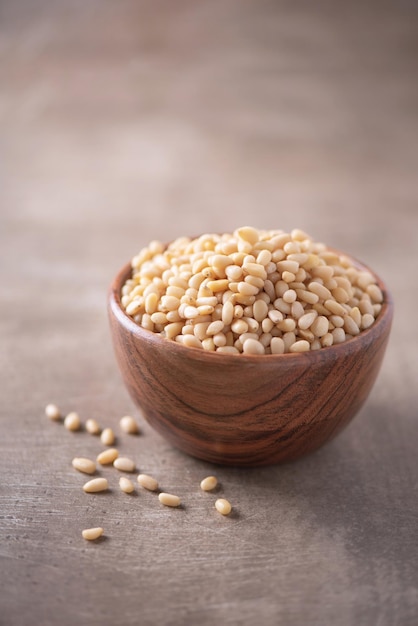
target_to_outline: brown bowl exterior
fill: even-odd
[[[250,467],[290,461],[314,451],[339,433],[357,413],[367,398],[379,372],[389,336],[393,313],[393,302],[383,283],[378,280],[385,298],[382,310],[374,324],[358,336],[343,343],[316,351],[294,354],[253,356],[210,353],[194,348],[189,348],[139,327],[121,308],[120,299],[121,287],[129,276],[131,268],[129,263],[119,272],[110,289],[108,306],[112,337],[117,360],[129,393],[152,427],[182,451],[203,460],[219,464]]]

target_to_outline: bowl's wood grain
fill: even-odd
[[[131,270],[128,264],[118,275],[110,289],[109,314],[115,352],[125,383],[132,397],[152,426],[177,447],[189,454],[211,462],[246,466],[268,464],[291,460],[311,452],[336,435],[353,418],[365,401],[374,383],[381,365],[389,335],[393,312],[393,303],[383,284],[379,283],[386,296],[382,311],[373,326],[355,338],[336,346],[302,354],[250,356],[209,353],[172,342],[139,327],[125,314],[120,305],[120,291]]]

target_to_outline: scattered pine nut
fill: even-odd
[[[102,432],[100,438],[101,436],[101,442],[105,445],[113,445],[115,441],[115,436],[113,430],[110,428],[105,428]]]
[[[89,474],[93,474],[96,470],[96,466],[95,462],[87,458],[77,457],[72,460],[72,466],[77,470],[83,473]]]
[[[95,527],[97,528],[91,528],[83,530],[82,533],[83,538],[90,541],[98,539],[99,537],[103,535],[104,531],[104,529],[100,527]]]
[[[121,477],[119,480],[119,485],[121,490],[126,493],[132,493],[134,490],[134,485],[131,480],[125,477]]]
[[[201,481],[200,486],[203,491],[209,491],[214,490],[218,483],[216,476],[208,476]]]
[[[108,489],[108,482],[106,478],[96,478],[91,480],[84,484],[83,489],[86,493],[94,493],[104,491]]]
[[[61,417],[61,414],[59,408],[54,404],[48,404],[45,408],[45,413],[48,418],[54,421],[59,421]]]
[[[101,427],[95,419],[89,418],[86,422],[86,426],[85,424],[86,431],[93,435],[100,435],[101,431]]]
[[[162,492],[161,492],[158,497],[160,502],[164,505],[167,506],[172,507],[176,507],[180,506],[181,502],[179,497],[175,495]]]
[[[122,430],[126,433],[131,434],[138,434],[139,432],[139,428],[137,423],[133,417],[129,416],[125,416],[121,418],[120,422],[120,426]]]
[[[155,491],[158,490],[159,486],[158,481],[152,477],[148,475],[144,474],[139,474],[137,478],[138,483],[144,488],[151,491]]]
[[[222,499],[217,499],[215,503],[215,507],[218,512],[223,515],[227,515],[231,512],[232,508],[232,507],[229,501],[225,499],[221,498]]]
[[[121,471],[128,472],[133,472],[135,469],[135,462],[130,459],[126,457],[119,457],[114,460],[113,465],[115,468]]]
[[[65,417],[64,421],[64,425],[67,430],[72,431],[78,431],[81,427],[81,421],[78,414],[75,412],[71,412]]]
[[[117,458],[119,454],[118,450],[115,448],[109,448],[100,453],[97,457],[96,461],[102,465],[105,465],[113,463]]]

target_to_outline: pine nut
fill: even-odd
[[[121,418],[120,422],[120,426],[123,431],[128,434],[137,434],[139,433],[139,429],[138,425],[136,421],[133,417],[129,416],[125,416]]]
[[[78,431],[81,427],[81,421],[78,414],[75,412],[71,412],[65,417],[64,421],[64,425],[67,430],[72,431]]]
[[[362,329],[366,329],[370,327],[374,322],[374,318],[373,315],[367,313],[363,315],[361,319],[361,327]]]
[[[360,332],[359,328],[353,319],[353,318],[348,315],[347,314],[344,318],[344,328],[345,332],[350,334],[352,335],[356,335]]]
[[[254,317],[258,322],[262,322],[267,316],[268,312],[268,306],[266,302],[260,299],[261,300],[256,300],[256,301],[253,306],[253,313]]]
[[[137,478],[138,483],[144,488],[150,491],[154,491],[158,490],[159,486],[158,481],[152,477],[148,475],[144,474],[139,474]]]
[[[110,428],[105,428],[102,432],[100,437],[103,445],[108,445],[110,446],[114,444],[115,440],[115,436],[113,430]]]
[[[318,315],[316,311],[312,310],[308,312],[303,314],[298,320],[298,327],[303,330],[305,330],[309,328],[313,323],[317,317]]]
[[[324,300],[324,301],[329,299],[333,297],[330,291],[323,285],[318,282],[314,281],[312,281],[312,282],[308,284],[308,290],[316,294],[320,299]]]
[[[228,353],[279,354],[290,351],[294,343],[308,342],[309,348],[315,350],[350,338],[369,327],[380,313],[384,296],[374,276],[366,270],[359,269],[353,260],[328,248],[297,229],[287,233],[278,230],[264,231],[245,226],[229,234],[217,235],[206,234],[194,239],[180,237],[166,247],[153,241],[132,260],[133,272],[122,288],[122,306],[138,325],[184,346]],[[247,333],[257,333],[257,346],[241,337]],[[300,343],[292,351],[306,349],[306,343]],[[342,332],[333,333],[340,328]]]
[[[253,245],[257,242],[259,238],[259,234],[257,230],[255,228],[249,227],[242,227],[237,230],[238,237],[249,243]]]
[[[344,304],[349,301],[350,297],[346,290],[341,287],[337,287],[332,290],[332,297],[334,297],[337,302]]]
[[[311,326],[312,331],[316,337],[321,337],[325,335],[328,331],[329,329],[329,323],[328,319],[324,316],[318,316],[313,322]]]
[[[59,408],[54,404],[48,404],[45,408],[45,413],[48,418],[54,421],[59,421],[61,417],[61,414]]]
[[[260,289],[259,288],[244,281],[242,281],[238,283],[238,292],[244,296],[249,296],[258,294],[258,293]]]
[[[320,340],[322,348],[323,347],[328,347],[332,345],[333,345],[334,337],[332,333],[326,333]]]
[[[97,528],[92,528],[86,529],[82,531],[82,537],[87,540],[92,541],[97,539],[103,535],[104,531],[105,530],[101,527],[95,527]]]
[[[215,503],[215,507],[218,512],[223,515],[228,515],[231,513],[232,507],[229,501],[225,499],[221,498],[217,499]]]
[[[285,351],[285,347],[283,339],[279,337],[273,337],[271,340],[270,345],[272,354],[283,354]]]
[[[183,337],[183,342],[182,340],[183,345],[187,346],[188,347],[192,347],[202,349],[203,347],[202,343],[197,337],[192,334],[188,334]],[[175,338],[178,339],[179,337]]]
[[[366,290],[371,299],[372,303],[377,303],[379,304],[383,302],[383,295],[378,285],[374,284],[369,284]]]
[[[125,477],[121,477],[119,480],[119,485],[121,490],[126,493],[132,493],[135,489],[134,485],[131,480]]]
[[[209,336],[214,335],[222,331],[224,327],[224,324],[222,320],[218,320],[209,324],[208,329],[207,327],[206,334]]]
[[[77,470],[83,473],[89,474],[93,474],[96,470],[96,466],[95,462],[87,458],[77,457],[72,460],[72,466]]]
[[[343,328],[342,327],[338,327],[333,330],[332,331],[333,340],[333,344],[343,343],[346,339],[345,332]]]
[[[239,354],[239,350],[236,347],[232,346],[221,346],[216,349],[217,352],[228,354]]]
[[[315,304],[319,301],[319,297],[316,293],[309,291],[303,287],[303,288],[295,286],[297,285],[293,283],[292,282],[292,286],[295,290],[298,297],[300,301],[305,302],[309,304]]]
[[[266,266],[270,263],[272,258],[272,254],[270,250],[265,249],[261,251],[260,252],[256,259],[256,262],[261,265]]]
[[[254,355],[261,355],[265,354],[265,348],[261,342],[257,340],[253,339],[247,339],[243,344],[243,351],[245,354]]]
[[[108,489],[108,483],[107,479],[103,478],[96,478],[91,480],[84,484],[83,489],[86,493],[93,493],[100,492],[104,491]]]
[[[287,272],[294,274],[298,271],[299,267],[299,265],[296,261],[292,261],[284,260],[283,261],[279,261],[277,264],[277,269],[282,273],[286,271]]]
[[[289,349],[290,352],[295,353],[309,351],[310,347],[310,345],[308,341],[304,340],[298,340],[291,345]]]
[[[105,450],[98,455],[96,460],[99,464],[104,465],[112,464],[117,458],[119,454],[117,449],[115,448],[110,448]]]
[[[85,428],[86,427],[87,432],[93,435],[98,435],[101,433],[101,429],[99,424],[98,423],[95,419],[89,418],[86,422]]]
[[[115,468],[121,471],[128,472],[133,472],[135,469],[135,462],[130,459],[126,457],[119,457],[114,460],[113,465]]]
[[[292,304],[296,299],[297,298],[297,294],[295,290],[293,289],[288,289],[283,295],[282,297],[285,303],[286,302],[288,304]]]
[[[324,302],[326,308],[332,313],[336,315],[343,316],[346,314],[346,311],[342,305],[334,300],[330,299],[329,299]]]
[[[211,491],[216,488],[216,487],[218,483],[217,478],[214,476],[208,476],[202,480],[200,484],[200,488],[204,491]]]
[[[175,495],[166,493],[165,492],[161,492],[158,496],[159,500],[163,505],[171,507],[176,507],[180,506],[181,502],[179,497]]]

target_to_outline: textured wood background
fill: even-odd
[[[417,97],[417,4],[411,1],[365,3],[237,1],[196,2],[4,0],[0,5],[0,190],[0,365],[1,369],[0,506],[0,625],[7,626],[246,624],[305,626],[368,624],[386,626],[415,624],[418,610],[417,466],[418,450],[417,342],[414,321],[417,308],[416,273],[418,268]],[[334,442],[298,463],[254,470],[215,468],[179,453],[148,427],[131,405],[112,354],[105,304],[107,287],[117,270],[150,239],[231,229],[244,224],[287,229],[297,226],[364,261],[382,276],[392,290],[396,308],[393,333],[381,374],[364,410]],[[95,456],[102,447],[88,433],[71,433],[42,416],[48,401],[117,428],[119,417],[132,411],[142,422],[141,437],[119,437],[120,449],[135,458],[141,471],[156,475],[165,489],[181,495],[185,507],[179,510],[164,509],[150,492],[130,497],[118,491],[113,470],[102,470],[113,485],[110,493],[91,497],[80,490],[85,478],[70,468],[73,455]],[[214,495],[199,492],[199,480],[215,470],[221,484],[218,492],[231,500],[235,514],[225,519],[213,509]],[[107,537],[94,545],[81,540],[81,529],[101,523]]]

